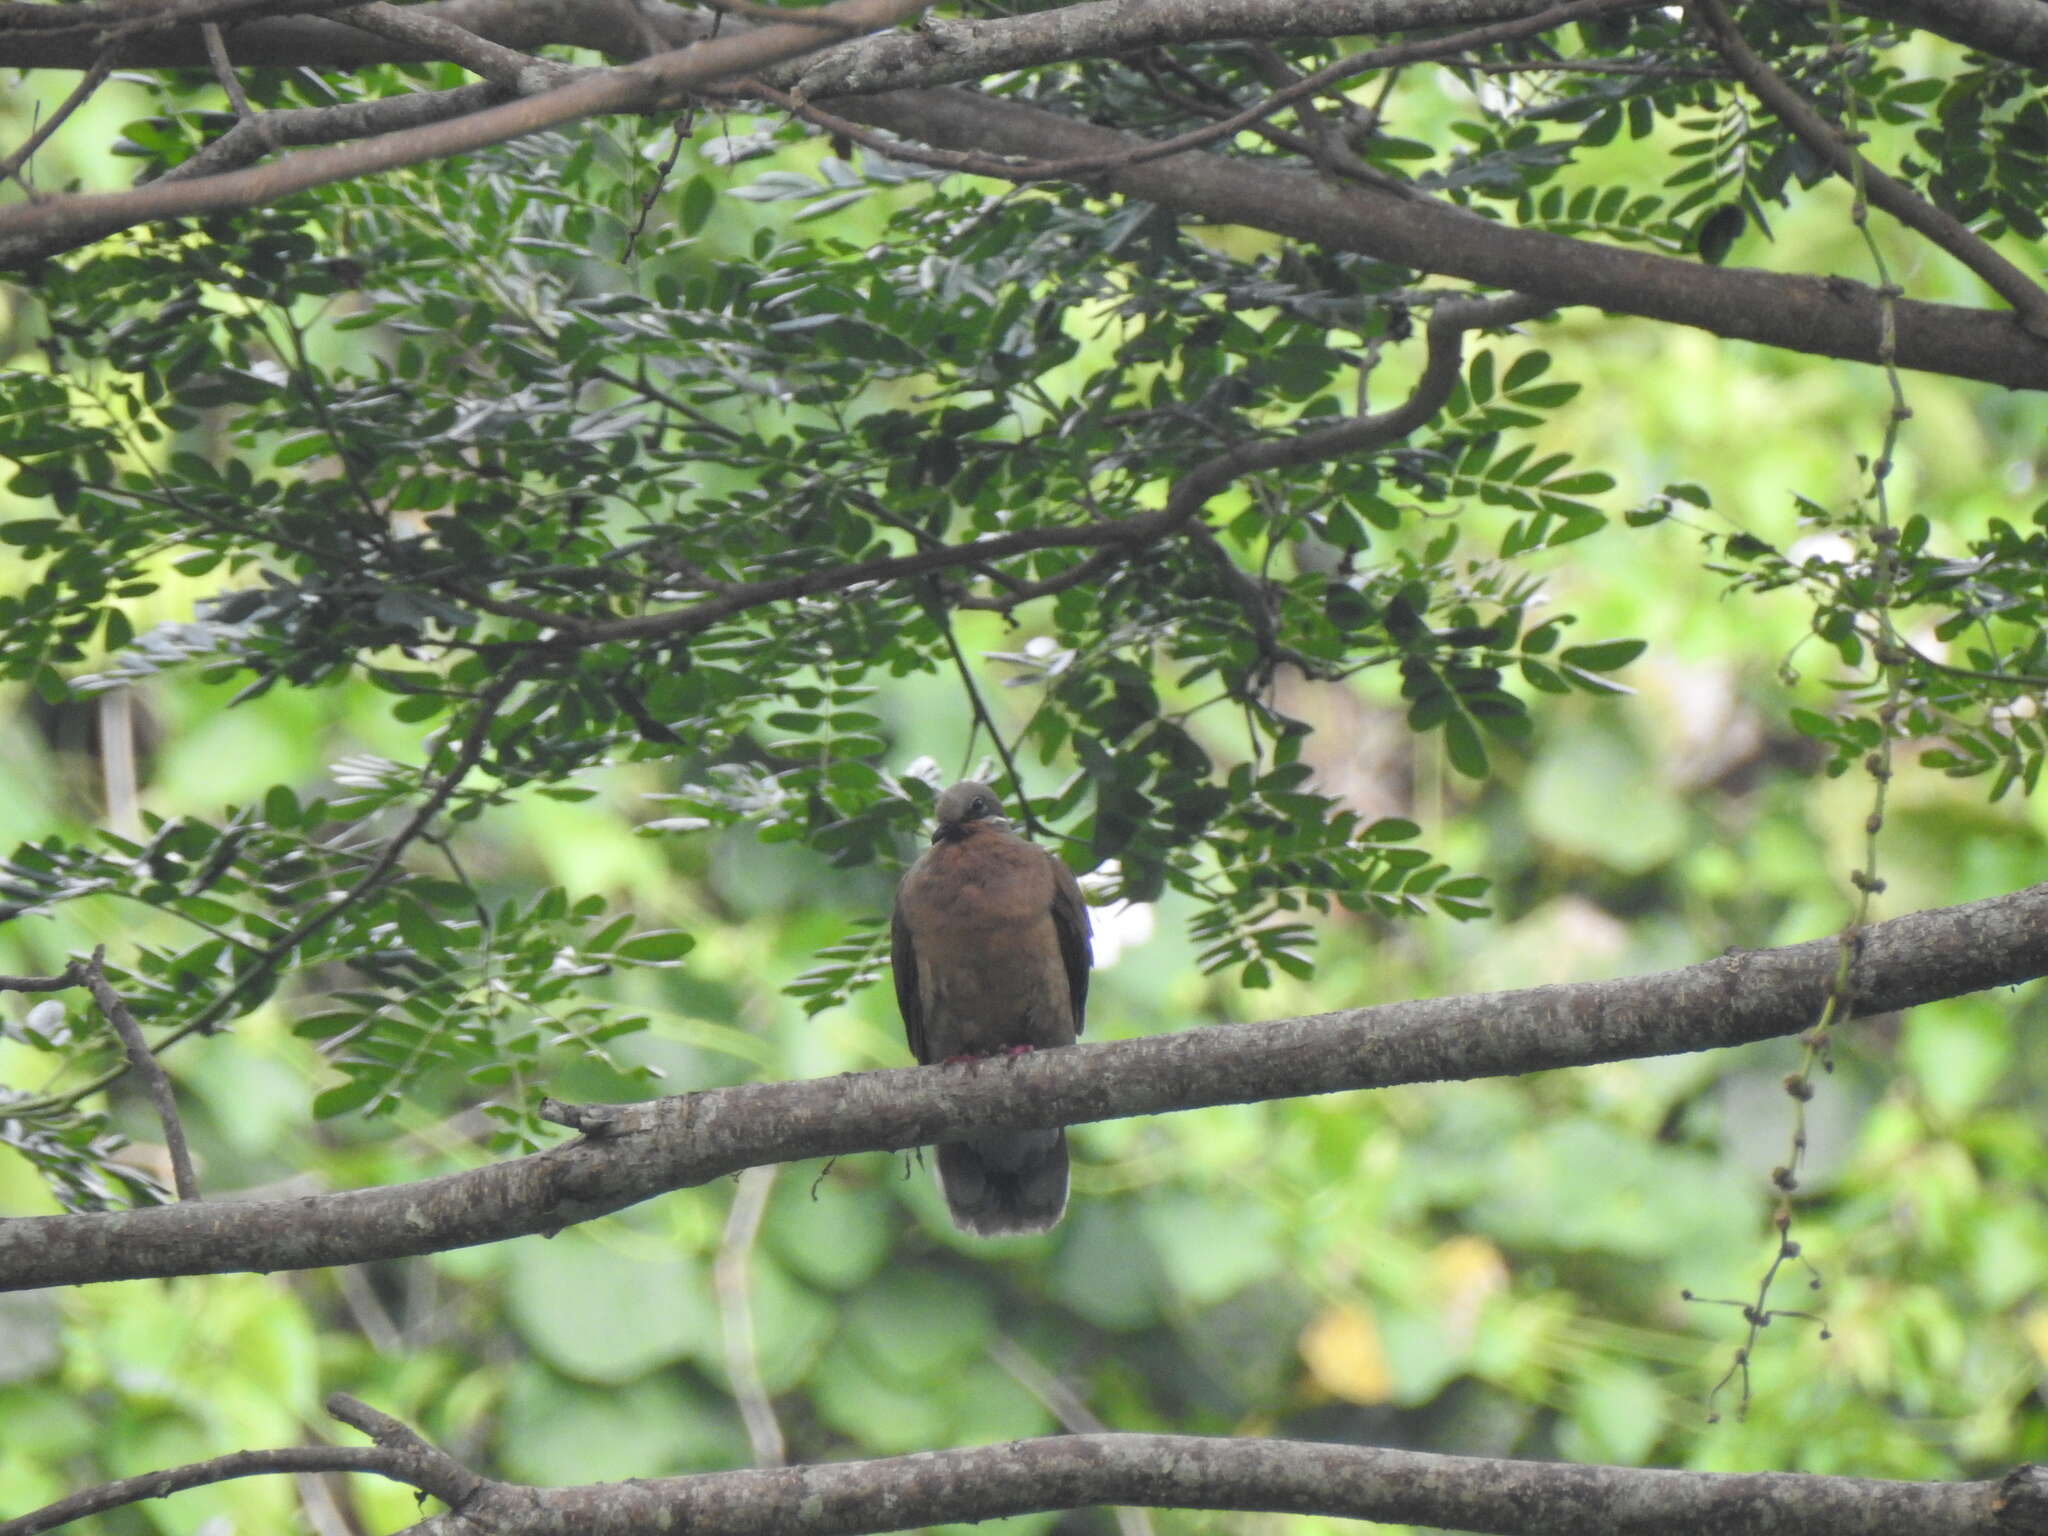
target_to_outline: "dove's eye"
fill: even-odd
[[[971,816],[978,817],[987,815],[991,807],[986,797],[976,796],[972,801],[969,808]]]

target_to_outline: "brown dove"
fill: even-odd
[[[963,780],[940,795],[931,843],[901,881],[892,918],[892,954],[896,992],[911,1051],[920,1063],[957,1061],[1072,1044],[1081,1032],[1092,957],[1089,917],[1077,881],[1061,859],[1014,833],[994,792],[983,783]],[[1058,1223],[1068,1198],[1068,1153],[1063,1129],[971,1136],[936,1147],[937,1179],[956,1227],[983,1236],[1041,1233]]]

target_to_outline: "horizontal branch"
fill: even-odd
[[[1257,228],[1416,269],[1526,292],[1561,306],[1582,304],[1796,351],[1865,362],[1878,362],[1884,315],[1877,291],[1861,283],[1724,267],[1520,228],[1430,198],[1398,196],[1252,160],[1192,151],[1168,160],[1123,165],[1092,178],[1093,184],[1197,219]],[[842,115],[925,144],[1034,159],[1116,155],[1143,149],[1145,140],[1022,103],[955,89],[854,97],[834,104]],[[2048,388],[2048,344],[2029,335],[2011,314],[1898,299],[1896,361],[1901,366],[2027,389]]]
[[[1417,30],[1460,30],[1532,17],[1553,8],[1557,0],[1333,0],[1306,5],[1302,0],[1084,0],[1027,14],[976,19],[947,19],[915,35],[868,39],[834,48],[770,76],[774,84],[796,87],[811,100],[976,81],[997,74],[1054,63],[1113,57],[1148,48],[1239,40],[1271,40],[1303,36],[1378,36]]]
[[[304,1446],[234,1452],[199,1463],[135,1475],[89,1488],[27,1514],[0,1522],[0,1536],[33,1536],[100,1513],[218,1483],[274,1474],[308,1474],[354,1471],[386,1475],[386,1456],[376,1447]]]
[[[1854,1531],[1860,1536],[1982,1536],[2041,1528],[2043,1479],[2038,1468],[2020,1468],[2000,1482],[1920,1483],[1789,1473],[1716,1473],[1455,1456],[1376,1447],[1283,1440],[1128,1433],[1072,1434],[885,1458],[549,1488],[494,1482],[465,1473],[393,1420],[337,1394],[329,1409],[378,1438],[363,1468],[413,1483],[456,1507],[410,1528],[410,1536],[613,1536],[660,1530],[716,1532],[721,1536],[844,1536],[1105,1505],[1305,1514],[1523,1536],[1798,1536],[1817,1531]],[[193,1468],[124,1481],[0,1525],[0,1536],[30,1536],[55,1527],[59,1511],[109,1508],[144,1497],[217,1479],[227,1459]],[[257,1459],[293,1456],[317,1466],[332,1452],[245,1452],[248,1476],[272,1470]]]
[[[652,0],[643,0],[639,16],[630,0],[593,4],[586,0],[431,0],[408,8],[424,20],[441,21],[499,45],[527,52],[550,45],[583,47],[621,61],[642,56],[649,27],[669,47],[680,47],[711,34],[711,16]],[[350,70],[390,63],[428,62],[445,58],[445,50],[423,41],[372,36],[343,23],[316,16],[275,15],[240,22],[225,34],[230,61],[237,67]],[[97,45],[91,36],[6,26],[0,16],[0,67],[60,69],[87,68]],[[208,54],[198,25],[168,27],[131,42],[124,54],[124,67],[160,69],[206,66]]]
[[[124,226],[199,213],[227,212],[271,204],[295,192],[463,153],[601,114],[657,109],[682,103],[691,91],[820,49],[833,35],[815,22],[769,26],[652,56],[632,65],[588,73],[565,85],[449,121],[433,123],[357,143],[294,154],[265,165],[180,181],[166,179],[127,191],[54,197],[0,208],[0,267],[22,266],[96,238],[112,223]],[[837,0],[814,13],[855,31],[891,26],[918,13],[930,0]]]
[[[816,76],[804,70],[807,96],[926,88],[1044,64],[1119,56],[1144,47],[1307,36],[1354,37],[1480,25],[1532,14],[1545,0],[1092,0],[1004,17],[954,18],[918,37],[876,36],[819,57]],[[656,0],[592,5],[583,0],[429,0],[407,8],[451,23],[490,41],[528,52],[544,46],[579,46],[619,61],[640,56],[648,30],[672,48],[711,35],[711,14]],[[229,54],[237,67],[348,69],[443,58],[432,46],[371,37],[320,17],[274,16],[238,24],[229,34]],[[2022,65],[2048,69],[2048,9],[2037,0],[1856,0],[1847,9],[1892,20]],[[92,37],[0,27],[0,67],[86,70],[97,52]],[[196,67],[208,62],[198,27],[165,28],[135,42],[123,60],[127,68]],[[1825,11],[1825,0],[1803,0],[1810,10]],[[795,72],[773,83],[793,84]]]
[[[1105,1504],[1306,1514],[1524,1536],[1802,1536],[1824,1531],[1855,1531],[1860,1536],[1985,1536],[2011,1528],[1998,1523],[2001,1483],[1912,1483],[1782,1473],[1726,1474],[1489,1459],[1350,1445],[1151,1434],[1102,1433],[1054,1437],[872,1460],[539,1490],[487,1483],[458,1515],[436,1517],[413,1528],[414,1536],[457,1536],[480,1528],[532,1535],[621,1536],[653,1530],[716,1531],[721,1536],[846,1536]]]
[[[916,1146],[977,1130],[1020,1130],[1300,1095],[1505,1075],[1728,1046],[1799,1032],[1817,1015],[1837,967],[1838,937],[1783,948],[1736,953],[1679,970],[1632,978],[1382,1005],[1264,1023],[1214,1026],[1162,1037],[1075,1046],[969,1067],[943,1065],[739,1086],[579,1112],[584,1139],[526,1157],[409,1184],[278,1201],[222,1200],[118,1212],[0,1221],[0,1290],[185,1274],[309,1268],[409,1256],[554,1230],[758,1164]],[[2048,975],[2048,883],[1979,902],[1907,915],[1863,930],[1855,963],[1851,1015],[1883,1012]]]

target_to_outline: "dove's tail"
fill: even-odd
[[[941,1144],[936,1147],[937,1178],[957,1228],[984,1237],[1046,1232],[1060,1220],[1067,1202],[1069,1161],[1064,1130],[1051,1129],[977,1138],[973,1141]]]

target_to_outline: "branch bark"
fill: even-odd
[[[1197,152],[1103,172],[1097,185],[1204,221],[1245,225],[1415,268],[1536,295],[1558,306],[1578,304],[1694,327],[1724,337],[1861,362],[1878,362],[1883,315],[1876,290],[1859,283],[1720,267],[1518,228],[1424,197],[1401,197],[1253,161]],[[927,144],[1039,159],[1110,155],[1143,147],[1143,140],[1011,100],[941,89],[852,98],[835,105],[840,114]],[[2009,314],[1898,299],[1896,362],[1903,366],[2022,388],[2048,388],[2048,349]]]
[[[920,88],[981,78],[990,73],[1085,58],[1104,58],[1151,46],[1306,36],[1358,36],[1487,24],[1532,14],[1547,0],[1335,0],[1309,7],[1303,0],[1087,0],[1005,18],[950,20],[928,36],[877,36],[820,58],[809,96]],[[672,48],[712,35],[711,16],[660,0],[590,5],[578,0],[429,0],[406,8],[523,52],[556,45],[591,49],[617,61],[638,58],[649,29]],[[421,43],[372,38],[320,17],[270,16],[236,25],[229,36],[230,57],[238,67],[351,69],[443,58],[443,53]],[[2037,0],[1859,0],[1849,11],[1887,18],[2018,64],[2048,69],[2048,13]],[[0,20],[0,67],[86,69],[97,51],[90,36],[15,30]],[[197,26],[171,27],[133,42],[126,63],[137,68],[198,67],[208,60]],[[1825,0],[1802,0],[1811,10],[1824,10]]]
[[[433,0],[405,8],[423,20],[446,23],[500,45],[524,52],[555,45],[590,48],[617,60],[640,58],[649,24],[667,46],[681,47],[710,35],[712,17],[654,0],[644,0],[644,19],[630,0],[591,4],[586,0]],[[356,69],[387,63],[433,62],[446,56],[439,46],[420,37],[401,39],[368,35],[349,25],[316,16],[273,15],[240,22],[225,34],[230,61],[237,67]],[[88,66],[97,45],[89,35],[19,29],[0,10],[0,66],[22,68],[71,69]],[[196,24],[167,28],[130,42],[123,58],[134,67],[152,69],[202,67],[208,62],[202,31]],[[15,11],[69,8],[21,5]]]
[[[59,197],[0,209],[0,267],[27,264],[99,236],[113,220],[123,226],[198,213],[232,211],[272,203],[295,192],[473,150],[599,114],[650,109],[681,102],[691,90],[816,50],[831,36],[818,25],[772,26],[662,54],[630,66],[597,72],[551,90],[459,118],[353,144],[295,154],[270,164],[186,181],[162,181],[129,191]],[[919,12],[929,0],[839,0],[818,13],[860,30],[890,26]]]
[[[174,1187],[181,1202],[200,1199],[199,1187],[178,1110],[174,1089],[124,1000],[108,981],[104,971],[105,945],[96,948],[81,977],[99,1010],[120,1039],[132,1070],[143,1079],[160,1122],[173,1174]]]
[[[416,1183],[282,1201],[213,1201],[119,1212],[0,1221],[0,1290],[186,1274],[307,1268],[413,1255],[561,1229],[654,1196],[766,1163],[922,1145],[967,1131],[1021,1130],[1280,1097],[1502,1075],[1730,1046],[1797,1032],[1811,1023],[1831,988],[1841,941],[1833,935],[1797,946],[1741,953],[1650,976],[1384,1005],[1264,1023],[1217,1026],[1149,1039],[1062,1048],[971,1068],[944,1065],[742,1086],[560,1115],[587,1130],[583,1139],[539,1154]],[[1862,930],[1849,1014],[1885,1012],[2048,975],[2048,883],[1980,902],[1911,914]]]
[[[954,90],[895,90],[838,99],[841,115],[925,144],[974,154],[1114,163],[1094,183],[1195,218],[1250,226],[1415,268],[1538,296],[1557,306],[1585,304],[1796,351],[1866,362],[1878,361],[1886,314],[1876,292],[1863,284],[1720,267],[1518,228],[1429,198],[1397,195],[1238,158],[1192,152],[1141,164],[1147,141],[1014,101]],[[138,221],[263,203],[300,189],[456,153],[594,114],[638,108],[746,72],[819,96],[988,71],[1010,56],[1015,66],[1145,45],[1159,36],[1282,35],[1291,32],[1531,15],[1546,8],[1539,0],[1348,0],[1311,18],[1279,0],[1103,0],[1036,16],[983,24],[962,47],[951,24],[911,38],[864,40],[820,52],[818,27],[776,26],[667,55],[453,120],[234,173],[0,211],[0,267],[23,265]],[[2010,315],[1900,299],[1894,305],[1899,365],[2020,388],[2048,388],[2048,345]],[[915,8],[915,0],[842,0],[835,13],[875,26]],[[681,24],[663,9],[663,28]]]
[[[542,1489],[476,1478],[381,1413],[337,1395],[329,1410],[376,1437],[376,1447],[356,1449],[357,1468],[412,1483],[455,1507],[410,1528],[412,1536],[613,1536],[660,1530],[713,1531],[725,1536],[840,1536],[1108,1504],[1310,1514],[1525,1536],[1800,1536],[1816,1531],[1855,1531],[1861,1536],[1984,1536],[2036,1528],[2044,1506],[2038,1469],[2021,1468],[2001,1482],[1919,1483],[1788,1473],[1732,1474],[1478,1458],[1339,1444],[1128,1433],[1076,1434],[870,1460]],[[35,1536],[67,1519],[227,1477],[306,1467],[345,1467],[347,1449],[248,1452],[94,1489],[0,1527],[0,1536]]]
[[[466,1536],[480,1527],[532,1536],[623,1536],[661,1529],[719,1532],[721,1536],[840,1536],[1105,1504],[1295,1513],[1526,1536],[1807,1536],[1820,1531],[1855,1531],[1860,1536],[1984,1536],[2013,1529],[1999,1522],[2000,1483],[1931,1484],[1779,1473],[1729,1474],[1498,1460],[1308,1442],[1113,1433],[1054,1437],[885,1459],[542,1490],[486,1484],[458,1515],[435,1517],[413,1528],[413,1536]]]
[[[1721,0],[1691,0],[1734,74],[1819,158],[1852,186],[1860,182],[1866,198],[1967,267],[2010,304],[2024,327],[2038,340],[2048,341],[2048,292],[1961,222],[1859,155],[1842,131],[1825,119],[1805,98],[1752,51]]]

